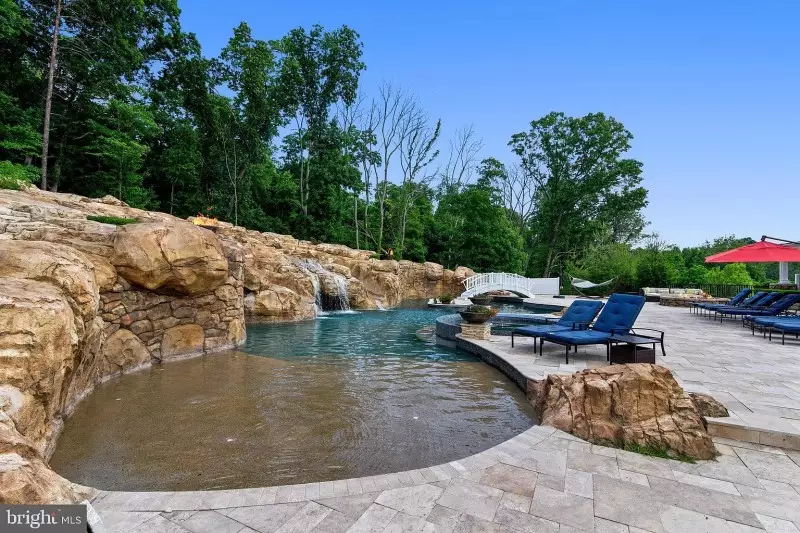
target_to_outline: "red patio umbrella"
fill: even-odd
[[[778,244],[766,241],[761,241],[716,254],[706,257],[705,263],[739,263],[794,262],[800,262],[800,248],[785,244]]]

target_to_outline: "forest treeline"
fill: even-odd
[[[95,197],[111,194],[134,206],[164,211],[182,217],[201,213],[253,229],[290,234],[303,239],[338,243],[406,259],[541,276],[588,272],[587,261],[599,261],[612,250],[630,250],[644,237],[647,191],[642,185],[642,163],[626,156],[633,136],[620,122],[599,112],[576,118],[555,112],[534,120],[507,142],[516,160],[508,165],[484,156],[482,141],[471,125],[445,124],[397,81],[364,88],[361,83],[364,45],[353,28],[295,28],[283,36],[257,36],[245,21],[233,29],[227,44],[216,57],[205,56],[195,35],[182,30],[177,0],[0,0],[0,186],[13,187],[25,180],[45,189]]]

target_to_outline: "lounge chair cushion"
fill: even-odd
[[[574,300],[562,317],[556,322],[561,325],[572,327],[575,323],[591,323],[604,305],[602,301],[592,300]]]
[[[512,333],[518,335],[538,337],[550,333],[564,331],[571,331],[573,326],[569,326],[557,324],[548,324],[546,325],[536,325],[526,326],[514,329]]]
[[[593,327],[594,331],[607,333],[618,332],[626,332],[632,328],[645,302],[644,296],[615,293],[611,296],[597,319]]]
[[[545,336],[546,339],[553,342],[573,345],[596,344],[603,344],[611,337],[611,333],[593,330],[584,330],[580,331],[568,331],[551,333]]]

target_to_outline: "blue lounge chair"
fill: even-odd
[[[785,312],[794,305],[800,302],[800,294],[786,294],[776,293],[780,296],[767,306],[759,306],[747,309],[734,308],[722,309],[715,311],[723,317],[727,316],[739,316],[743,317],[743,324],[746,317],[774,317],[780,315]]]
[[[540,338],[540,351],[545,340],[565,346],[566,350],[566,363],[569,364],[569,351],[572,346],[577,350],[577,346],[584,345],[602,344],[606,345],[608,357],[610,343],[609,339],[616,334],[628,334],[633,326],[645,303],[645,296],[614,293],[610,297],[594,324],[589,329],[574,331],[562,331],[550,333]]]
[[[558,320],[552,323],[537,325],[526,326],[514,329],[511,334],[511,345],[514,346],[514,336],[523,336],[532,337],[536,339],[547,333],[559,331],[567,331],[587,328],[595,318],[603,306],[603,302],[595,300],[575,300]],[[534,353],[536,353],[536,340],[534,343]]]
[[[740,302],[735,307],[745,307],[759,304],[759,301],[766,297],[770,293],[763,291],[758,291],[750,297]],[[717,309],[728,307],[733,307],[730,303],[725,304],[703,304],[699,306],[699,309],[709,311],[710,313]]]
[[[774,324],[785,325],[793,325],[795,324],[800,325],[800,315],[784,315],[780,316],[775,316],[771,317],[761,316],[746,316],[745,321],[750,323],[753,336],[756,328],[761,328],[761,329],[765,338],[766,336],[766,331]]]
[[[782,309],[779,313],[763,314],[761,312],[777,304],[783,300],[786,294],[777,292],[770,292],[754,305],[731,307],[728,306],[712,310],[715,314],[714,319],[718,314],[721,320],[726,316],[745,316],[749,315],[758,316],[775,316],[786,310]]]
[[[786,333],[795,333],[796,338],[800,337],[800,320],[794,320],[790,321],[777,321],[772,323],[769,327],[769,340],[772,341],[772,332],[775,331],[780,332],[782,336],[782,345],[785,345],[785,337]]]
[[[736,306],[740,304],[751,292],[751,288],[745,288],[738,292],[734,297],[729,300],[727,304],[722,304],[721,305]],[[710,305],[720,305],[720,304],[713,304],[698,302],[700,303],[693,303],[690,307],[690,312],[694,311],[698,313],[700,309],[704,309]]]

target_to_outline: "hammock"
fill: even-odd
[[[570,276],[571,284],[575,289],[578,294],[587,298],[599,298],[602,296],[594,296],[585,294],[582,290],[588,290],[606,286],[613,284],[617,278],[613,278],[609,280],[605,281],[601,283],[596,283],[586,280]]]

